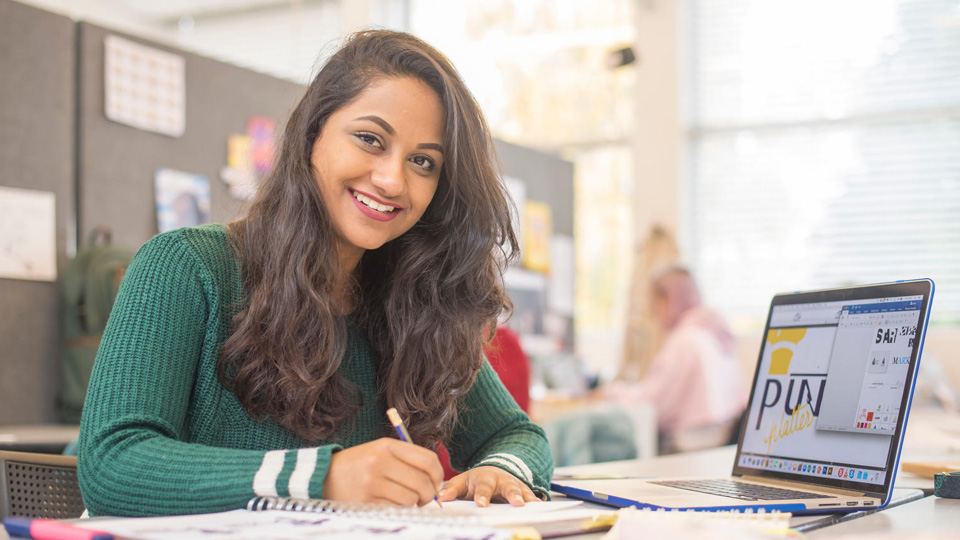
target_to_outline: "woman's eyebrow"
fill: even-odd
[[[389,135],[394,136],[396,133],[395,129],[386,121],[382,118],[378,116],[374,115],[369,115],[356,118],[355,120],[366,120],[371,121],[377,124],[386,131]]]
[[[421,143],[417,145],[417,149],[430,149],[435,150],[443,154],[444,152],[442,144],[432,143]]]

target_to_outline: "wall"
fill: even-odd
[[[0,0],[0,151],[0,186],[12,187],[53,192],[56,198],[56,244],[58,273],[62,273],[73,235],[74,197],[74,98],[75,80],[74,61],[75,25],[70,19],[6,0]],[[55,282],[0,279],[0,424],[23,423],[51,420],[55,414],[53,397],[57,392],[58,337],[57,306],[58,290]]]
[[[104,117],[103,60],[103,37],[114,32],[7,0],[0,0],[0,121],[0,186],[52,191],[56,197],[57,265],[61,276],[78,237],[83,240],[94,226],[102,223],[113,230],[114,243],[135,249],[157,232],[153,182],[156,169],[166,167],[204,175],[210,180],[213,221],[229,221],[243,204],[230,196],[218,173],[226,161],[227,137],[232,133],[245,133],[247,119],[254,114],[276,118],[279,129],[304,89],[299,85],[177,50],[186,59],[187,123],[185,135],[174,138],[113,123]],[[0,425],[56,422],[56,397],[59,387],[58,287],[56,283],[0,279]],[[172,49],[126,36],[123,37],[165,50]]]
[[[154,173],[159,168],[170,168],[203,175],[210,180],[212,221],[229,221],[241,207],[242,202],[230,196],[226,185],[219,177],[219,171],[226,163],[227,139],[231,133],[245,133],[248,117],[255,115],[272,117],[277,120],[279,134],[287,117],[304,90],[300,85],[125,35],[88,23],[80,23],[80,81],[78,141],[79,227],[81,241],[99,223],[113,229],[115,244],[136,248],[157,232],[154,198]],[[110,33],[184,56],[186,72],[186,132],[178,138],[140,130],[108,120],[104,114],[104,81],[103,77],[104,39]]]
[[[638,58],[636,89],[634,155],[636,176],[635,195],[635,238],[639,241],[646,238],[652,224],[660,223],[676,233],[680,225],[682,129],[681,115],[680,28],[677,2],[673,0],[638,1],[636,9],[636,40],[634,47]]]

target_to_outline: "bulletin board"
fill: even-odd
[[[57,276],[64,270],[74,215],[74,165],[75,23],[68,18],[8,0],[0,0],[0,152],[0,186],[28,190],[54,199],[54,222]],[[0,278],[0,424],[19,424],[53,420],[55,416],[55,396],[58,385],[57,375],[58,349],[57,302],[57,282]]]

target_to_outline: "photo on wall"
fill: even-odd
[[[158,232],[161,233],[183,227],[188,227],[210,222],[211,217],[210,188],[208,179],[201,175],[188,173],[171,169],[161,168],[155,173],[155,196],[158,228]]]

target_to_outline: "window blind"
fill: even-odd
[[[689,94],[687,209],[684,225],[693,263],[708,301],[732,318],[762,319],[773,292],[923,277],[933,278],[937,284],[933,321],[960,321],[960,0],[805,0],[690,0],[686,21],[691,46],[685,87]]]

